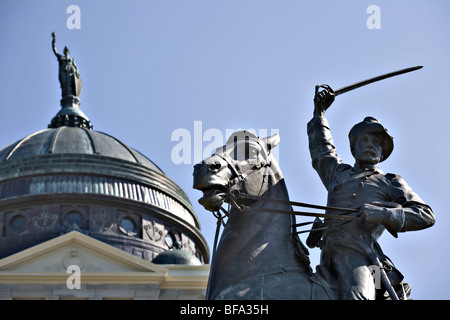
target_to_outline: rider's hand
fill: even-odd
[[[334,102],[335,96],[333,89],[330,86],[326,85],[315,86],[315,90],[314,105],[315,106],[314,113],[315,116],[323,115],[325,112],[331,105]],[[319,92],[319,89],[323,89],[321,90]]]
[[[401,206],[396,204],[395,205],[384,203],[365,203],[359,210],[360,215],[365,223],[370,224],[381,224],[385,226],[391,233],[396,232],[401,230],[404,224],[405,219],[403,210]]]

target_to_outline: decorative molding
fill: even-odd
[[[16,190],[14,191],[0,193],[0,200],[27,195],[59,194],[64,193],[98,194],[117,197],[145,203],[165,210],[173,214],[186,221],[192,225],[197,227],[196,217],[181,203],[171,196],[157,189],[150,186],[117,178],[89,175],[58,174],[50,176],[46,175],[23,178],[19,180],[7,180],[0,183],[2,190]]]
[[[66,289],[65,285],[68,278],[65,268],[74,262],[79,262],[81,269],[81,285],[106,285],[110,284],[125,285],[155,285],[155,287],[143,289],[135,288],[131,290],[156,290],[173,289],[206,290],[210,267],[209,265],[156,265],[150,262],[136,257],[121,250],[77,232],[71,232],[0,260],[0,286],[13,284],[16,291],[20,289],[20,285],[24,285],[31,290],[35,284],[37,291],[41,285],[61,284],[61,289]],[[104,259],[132,267],[137,271],[113,272],[106,272],[98,269],[98,266],[90,265],[89,257],[84,254],[93,253]],[[17,269],[33,262],[46,261],[51,254],[62,250],[67,250],[62,260],[47,267],[43,266],[43,271],[37,272]]]
[[[199,220],[188,198],[185,193],[179,186],[163,173],[139,164],[124,160],[95,154],[44,154],[14,160],[0,161],[0,170],[2,173],[2,181],[0,181],[0,199],[6,199],[12,196],[7,194],[14,189],[7,185],[10,183],[16,183],[23,184],[24,180],[32,178],[42,178],[51,179],[56,176],[60,175],[64,176],[71,175],[108,179],[112,178],[122,182],[145,186],[157,190],[164,190],[165,193],[185,208],[196,222],[196,226],[199,227]],[[129,192],[129,186],[121,192]],[[140,194],[145,196],[145,190]],[[133,199],[131,190],[131,196],[126,197]],[[57,192],[62,192],[59,187]],[[45,188],[52,188],[54,187],[48,186]],[[23,185],[19,185],[19,187],[23,188]],[[150,192],[149,197],[153,196]],[[109,190],[109,185],[106,190]]]
[[[17,253],[0,260],[0,272],[11,271],[20,266],[44,259],[50,255],[65,248],[72,250],[73,245],[97,255],[102,258],[122,265],[127,265],[134,269],[144,272],[152,272],[166,274],[168,270],[159,266],[123,251],[110,245],[78,232],[73,231]]]

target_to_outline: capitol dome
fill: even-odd
[[[147,157],[108,134],[93,130],[90,121],[78,107],[79,101],[68,103],[62,99],[62,109],[52,120],[48,128],[31,134],[0,150],[0,236],[0,259],[73,230],[78,231],[152,262],[160,253],[173,249],[174,243],[180,243],[183,250],[202,263],[209,263],[209,252],[207,244],[200,231],[199,219],[184,191]]]
[[[62,127],[45,129],[32,134],[8,146],[0,151],[0,162],[8,160],[15,160],[32,156],[41,155],[83,154],[90,155],[98,155],[118,159],[142,165],[162,174],[164,173],[149,159],[137,151],[127,146],[117,139],[107,134],[89,129],[75,127],[61,126]]]

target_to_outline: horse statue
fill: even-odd
[[[273,213],[273,211],[292,211],[285,182],[278,164],[270,150],[279,144],[279,134],[260,139],[248,131],[240,131],[231,135],[225,146],[218,148],[214,154],[195,166],[193,187],[203,192],[203,197],[198,200],[208,211],[217,212],[221,221],[220,209],[227,213],[227,220],[216,249],[214,247],[206,299],[228,300],[233,299],[257,300],[262,299],[273,300],[277,299],[286,300],[298,299],[307,300],[325,300],[336,299],[335,293],[326,276],[311,270],[308,249],[303,245],[296,232],[294,215]],[[228,212],[222,208],[225,201],[229,206]],[[280,198],[280,202],[266,200]]]

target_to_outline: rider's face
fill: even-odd
[[[364,163],[376,164],[380,162],[382,155],[382,140],[380,136],[376,134],[368,133],[363,133],[358,137],[354,146],[354,155],[357,162]]]

